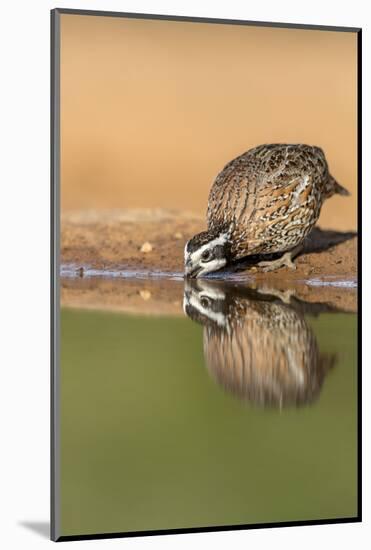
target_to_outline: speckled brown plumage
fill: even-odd
[[[336,193],[347,194],[346,190],[339,185],[330,174],[325,156],[321,148],[305,145],[272,144],[255,147],[228,163],[216,178],[209,195],[207,215],[208,229],[213,232],[222,227],[230,229],[231,252],[234,259],[253,254],[262,254],[286,251],[293,248],[303,241],[318,219],[323,201]]]

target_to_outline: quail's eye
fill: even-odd
[[[205,297],[202,297],[200,301],[202,307],[204,308],[208,308],[210,304],[210,302],[209,298]]]
[[[210,250],[206,250],[202,253],[201,257],[203,261],[209,261],[211,258],[211,252]]]

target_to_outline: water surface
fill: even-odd
[[[184,316],[162,317],[61,308],[61,522],[63,535],[170,529],[353,517],[357,514],[357,474],[356,315],[330,311],[324,307],[237,287],[232,290],[210,282],[198,282],[184,289]]]

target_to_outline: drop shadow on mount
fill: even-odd
[[[34,532],[43,538],[45,538],[49,539],[50,537],[50,523],[46,521],[20,521],[19,525]]]

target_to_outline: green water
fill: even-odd
[[[161,318],[61,309],[61,534],[66,535],[182,528],[353,517],[357,514],[357,464],[356,326],[356,316],[349,314],[325,314],[306,318],[315,335],[321,352],[336,353],[337,363],[326,375],[319,394],[313,403],[297,407],[265,408],[237,398],[211,377],[205,365],[203,350],[203,326],[185,318]]]

